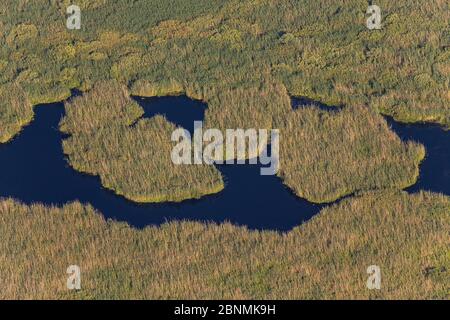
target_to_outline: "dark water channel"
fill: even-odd
[[[287,231],[316,215],[323,206],[310,203],[293,195],[276,176],[260,176],[260,165],[223,165],[217,166],[224,178],[226,186],[222,192],[195,200],[190,200],[179,203],[141,204],[133,203],[102,188],[98,177],[81,174],[70,167],[63,153],[61,141],[64,137],[58,130],[58,123],[64,115],[63,103],[35,106],[35,120],[12,141],[0,146],[0,197],[11,197],[28,204],[36,202],[61,206],[76,199],[83,203],[89,203],[103,214],[107,218],[127,222],[131,225],[139,228],[149,225],[158,225],[171,220],[189,220],[220,223],[227,221],[237,225],[246,226],[250,229]],[[427,158],[421,168],[420,182],[409,190],[413,192],[422,189],[450,194],[449,175],[449,133],[436,126],[420,125],[403,125],[390,121],[395,131],[405,140],[413,139],[424,144],[427,149]],[[206,107],[203,103],[182,96],[158,98],[134,98],[145,110],[145,117],[151,117],[157,114],[165,114],[168,120],[187,129],[192,132],[194,120],[202,120]]]

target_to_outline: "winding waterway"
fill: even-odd
[[[63,153],[61,141],[65,137],[58,129],[58,123],[64,115],[63,103],[35,106],[35,119],[11,142],[0,146],[0,197],[11,197],[28,204],[36,202],[61,206],[76,199],[83,203],[89,203],[107,218],[126,222],[135,227],[141,228],[150,225],[158,225],[171,220],[189,220],[220,223],[227,221],[237,225],[246,226],[250,229],[287,231],[316,215],[323,206],[310,203],[293,195],[276,176],[260,176],[260,165],[217,165],[225,180],[225,188],[222,192],[196,200],[190,200],[179,203],[137,204],[127,200],[103,188],[98,177],[81,174],[70,167]],[[403,125],[390,121],[394,130],[405,140],[413,139],[424,144],[427,149],[427,158],[422,165],[420,181],[407,191],[414,192],[422,189],[450,194],[449,164],[450,162],[449,133],[436,126],[420,125]],[[135,98],[145,111],[144,117],[151,117],[157,114],[164,114],[169,120],[191,131],[194,120],[203,120],[206,107],[203,103],[181,96],[158,98]]]

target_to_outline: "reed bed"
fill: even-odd
[[[131,88],[140,88],[143,83],[147,83],[148,94],[155,95],[188,91],[190,95],[220,102],[220,109],[211,108],[211,126],[219,127],[222,120],[229,126],[242,122],[235,119],[245,116],[251,126],[255,123],[262,127],[284,111],[284,103],[264,108],[265,119],[258,119],[271,87],[276,89],[275,99],[285,91],[294,96],[305,96],[332,105],[368,105],[378,112],[392,116],[397,120],[407,122],[435,122],[446,126],[450,124],[449,84],[448,3],[442,0],[422,1],[410,1],[406,4],[385,0],[376,3],[382,8],[383,30],[370,32],[366,27],[367,0],[355,0],[330,3],[326,0],[293,2],[286,0],[242,1],[186,1],[166,2],[137,0],[132,6],[124,0],[79,2],[83,12],[83,29],[76,32],[65,29],[65,7],[68,1],[53,1],[50,6],[39,1],[18,1],[4,0],[1,6],[2,16],[0,38],[0,85],[15,83],[21,85],[26,95],[20,98],[33,104],[55,101],[68,96],[69,90],[75,88],[87,90],[99,81],[114,79]],[[243,100],[236,103],[236,94],[243,96]]]
[[[424,146],[412,141],[405,143],[390,129],[386,121],[378,114],[366,107],[347,107],[337,111],[324,111],[312,106],[303,106],[290,114],[281,127],[280,150],[280,170],[279,174],[285,184],[289,187],[299,196],[313,202],[330,202],[362,190],[371,190],[389,188],[402,189],[415,184],[419,175],[419,165],[426,155]]]
[[[403,192],[378,192],[357,196],[325,209],[309,222],[286,234],[250,231],[245,228],[224,224],[220,225],[189,222],[171,223],[138,231],[123,223],[106,221],[90,207],[75,203],[59,208],[37,205],[28,206],[9,200],[0,201],[0,252],[1,288],[0,295],[2,299],[270,299],[448,299],[449,245],[450,197],[428,193],[409,195]],[[81,268],[81,290],[77,292],[66,290],[67,266],[76,264]],[[368,275],[366,271],[369,265],[378,265],[381,270],[381,290],[369,290],[366,286]]]
[[[31,103],[26,98],[26,96],[22,89],[19,85],[7,85],[0,85],[0,143],[6,143],[18,134],[24,126],[31,122],[34,116]]]
[[[171,140],[171,136],[176,127],[162,116],[156,116],[149,119],[141,118],[143,111],[141,107],[129,97],[128,91],[120,84],[113,82],[98,83],[93,89],[82,96],[69,101],[65,104],[66,114],[60,124],[60,130],[71,136],[63,141],[63,149],[73,167],[79,171],[99,176],[103,186],[135,202],[151,202],[180,201],[222,191],[224,185],[220,172],[212,165],[177,165],[172,162],[171,155],[174,144]]]
[[[83,10],[82,31],[68,31],[65,26],[67,0],[2,0],[0,10],[0,144],[10,141],[33,117],[32,105],[65,100],[76,87],[86,93],[66,103],[66,114],[60,129],[70,135],[62,144],[74,169],[100,176],[103,185],[137,202],[182,200],[220,191],[224,183],[214,166],[174,166],[170,160],[170,134],[176,127],[161,117],[142,119],[142,109],[128,97],[130,91],[147,97],[182,93],[208,103],[205,124],[212,128],[281,128],[281,177],[297,195],[319,203],[371,189],[384,189],[352,197],[324,210],[311,221],[289,233],[253,232],[227,224],[218,225],[187,222],[173,223],[138,231],[124,224],[105,220],[91,208],[74,203],[58,209],[38,205],[26,206],[8,199],[0,202],[0,298],[157,298],[177,298],[392,299],[448,299],[449,242],[448,229],[450,206],[448,197],[427,193],[410,195],[395,190],[411,185],[417,178],[418,166],[424,155],[423,147],[413,142],[404,143],[388,128],[380,113],[404,122],[431,122],[450,127],[449,48],[448,2],[443,0],[397,2],[378,0],[383,16],[383,30],[370,32],[365,26],[367,1],[216,0],[138,0],[78,1]],[[345,109],[336,113],[308,109],[290,110],[289,96],[305,96],[330,105],[347,105]],[[73,263],[82,267],[83,290],[77,293],[66,291],[66,268]],[[367,267],[374,264],[382,267],[382,290],[366,290]]]

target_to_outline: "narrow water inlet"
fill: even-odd
[[[260,176],[260,165],[217,165],[225,180],[225,188],[222,192],[196,200],[190,200],[178,203],[136,204],[103,188],[98,177],[91,176],[80,173],[71,168],[64,156],[61,142],[64,136],[58,129],[59,122],[64,115],[64,107],[62,103],[35,107],[35,119],[22,133],[9,143],[0,146],[0,197],[11,197],[28,204],[36,202],[61,206],[69,202],[78,200],[83,203],[90,204],[97,209],[107,218],[126,222],[135,227],[140,228],[150,225],[159,225],[172,220],[186,220],[221,223],[226,221],[258,230],[288,231],[306,221],[319,212],[325,206],[313,204],[297,197],[283,185],[281,180],[275,176]],[[419,183],[407,191],[427,190],[450,194],[449,173],[449,133],[436,126],[428,125],[404,125],[389,121],[394,131],[405,140],[413,139],[424,144],[427,150],[427,158],[421,167],[421,177]],[[172,122],[189,130],[189,124],[193,124],[194,120],[203,120],[206,105],[199,101],[192,100],[184,96],[145,99],[135,98],[145,110],[145,117],[151,117],[157,114],[163,114]]]
[[[71,168],[64,156],[61,142],[64,136],[58,129],[58,124],[64,115],[64,105],[60,103],[35,107],[35,120],[12,142],[0,146],[0,163],[2,168],[6,168],[0,174],[0,197],[11,197],[28,204],[37,202],[49,205],[61,206],[69,202],[78,200],[83,203],[90,204],[97,209],[107,218],[126,222],[135,227],[140,228],[150,225],[158,225],[173,220],[185,220],[220,223],[227,222],[237,225],[246,226],[250,229],[287,231],[316,215],[323,206],[313,204],[297,197],[288,190],[277,176],[260,176],[260,165],[217,165],[218,170],[222,173],[225,183],[225,188],[222,192],[195,200],[190,200],[176,203],[136,204],[103,188],[98,177],[82,174]],[[191,101],[198,109],[191,113],[194,108],[184,108],[180,105],[187,97],[166,97],[162,99],[145,99],[140,102],[146,114],[152,116],[159,113],[154,111],[163,108],[168,119],[174,119],[173,109],[177,113],[182,110],[181,119],[199,120],[197,111],[206,108],[201,102]]]
[[[420,167],[420,174],[417,183],[406,190],[412,194],[421,190],[428,191],[450,195],[450,131],[446,131],[439,125],[419,123],[415,124],[405,124],[394,121],[392,118],[386,117],[387,120],[392,130],[404,141],[415,141],[424,145],[426,150],[426,156]]]

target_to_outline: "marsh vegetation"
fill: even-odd
[[[299,196],[314,202],[331,202],[344,196],[363,190],[371,190],[389,188],[403,189],[414,184],[419,176],[419,165],[425,156],[425,147],[412,141],[405,143],[391,130],[384,119],[380,117],[371,110],[364,107],[347,107],[337,112],[323,111],[314,106],[310,107],[305,106],[296,110],[289,115],[281,127],[280,176],[286,185],[290,187]]]
[[[348,199],[339,204],[325,209],[309,222],[286,234],[271,232],[250,232],[246,228],[223,224],[219,225],[188,222],[175,222],[138,231],[125,224],[105,220],[90,207],[75,203],[69,204],[60,209],[38,205],[26,206],[11,200],[0,201],[0,241],[1,298],[57,298],[80,299],[146,298],[217,299],[368,299],[444,299],[448,297],[449,243],[448,237],[450,204],[449,198],[437,194],[423,193],[412,195],[402,192],[381,192]],[[66,289],[66,267],[77,263],[81,268],[82,290],[77,293]],[[382,271],[382,290],[366,290],[367,267],[373,264],[379,265]]]
[[[223,189],[224,185],[220,172],[213,166],[208,165],[182,166],[174,164],[171,159],[172,146],[171,135],[177,127],[158,114],[150,119],[142,118],[144,111],[137,103],[131,99],[126,89],[121,85],[114,82],[98,84],[84,96],[77,97],[65,104],[66,114],[60,125],[61,132],[71,135],[63,143],[63,149],[73,167],[79,171],[100,176],[103,185],[128,199],[138,202],[151,202],[180,201],[218,192]]]
[[[324,0],[314,1],[265,0],[261,1],[215,1],[177,1],[178,7],[168,2],[136,0],[132,5],[125,1],[97,1],[80,3],[83,11],[83,28],[79,32],[65,29],[65,1],[53,1],[51,7],[41,1],[6,1],[1,6],[2,17],[0,37],[0,85],[15,84],[22,87],[28,100],[34,104],[61,100],[69,95],[71,88],[87,89],[100,80],[115,79],[130,87],[151,89],[147,93],[160,95],[182,91],[208,102],[210,107],[206,120],[214,127],[238,127],[244,118],[248,127],[266,127],[280,113],[287,111],[287,95],[306,96],[331,105],[367,105],[381,113],[392,115],[398,120],[410,122],[419,121],[437,122],[446,125],[450,124],[449,91],[449,47],[448,4],[445,0],[409,1],[406,5],[386,0],[377,2],[383,10],[383,30],[372,32],[365,27],[366,0],[353,0],[344,4]],[[264,100],[272,101],[265,107]],[[21,118],[21,110],[16,115]]]
[[[59,128],[72,136],[62,143],[71,165],[79,171],[99,175],[104,186],[136,202],[178,201],[218,192],[225,187],[219,172],[213,165],[175,165],[171,156],[174,144],[171,140],[171,133],[177,128],[161,116],[142,119],[143,109],[130,98],[130,94],[124,86],[114,81],[99,83],[83,96],[74,99],[65,104],[66,114]],[[384,119],[372,110],[365,107],[349,107],[336,112],[322,111],[316,108],[301,107],[294,111],[290,109],[284,116],[278,116],[276,121],[281,131],[281,148],[280,152],[281,170],[278,175],[298,196],[317,203],[332,202],[344,196],[360,191],[390,188],[403,189],[414,184],[419,176],[419,165],[425,156],[424,147],[414,142],[403,143],[390,129]],[[237,106],[243,101],[239,95],[233,95],[230,101],[235,101]],[[237,117],[235,123],[246,126],[247,118]],[[258,104],[264,106],[271,106],[270,100]],[[211,114],[209,104],[204,117]],[[220,129],[227,123],[219,121]],[[267,112],[261,112],[262,118]]]
[[[250,231],[241,226],[175,222],[138,231],[121,222],[105,221],[92,207],[75,202],[59,208],[37,204],[28,206],[11,199],[0,200],[1,298],[329,298],[448,298],[450,197],[423,192],[411,195],[398,190],[414,184],[426,150],[419,143],[401,141],[388,126],[382,115],[392,116],[396,121],[436,123],[450,128],[450,33],[448,0],[377,1],[383,12],[383,30],[371,31],[365,27],[367,0],[334,1],[320,0],[179,0],[171,1],[149,0],[79,0],[83,15],[82,30],[68,31],[65,24],[67,0],[3,0],[0,4],[0,143],[8,143],[33,119],[33,105],[67,100],[77,88],[83,94],[65,102],[66,115],[60,124],[60,130],[68,135],[62,145],[71,164],[76,170],[100,176],[103,185],[136,202],[178,201],[217,192],[224,187],[223,178],[213,165],[175,167],[170,160],[170,133],[177,127],[162,116],[143,118],[144,111],[129,95],[148,97],[182,94],[209,104],[204,119],[207,128],[281,128],[281,179],[299,196],[315,202],[327,202],[351,194],[355,195],[325,209],[307,223],[286,234]],[[305,97],[344,108],[337,112],[305,108],[291,109],[291,96]],[[66,291],[66,267],[78,262],[83,272],[83,291],[76,293]],[[379,264],[383,271],[383,290],[366,291],[367,265]]]
[[[104,106],[125,103],[130,110],[104,117],[122,117],[123,125],[113,126],[115,131],[94,136],[95,146],[87,146],[74,136],[64,144],[72,163],[80,170],[101,175],[105,185],[136,200],[169,199],[141,184],[139,177],[131,183],[123,180],[132,177],[119,163],[128,162],[134,172],[145,171],[135,149],[144,146],[141,134],[146,126],[162,127],[163,120],[140,121],[133,129],[127,127],[131,118],[135,120],[142,111],[119,95],[107,95],[110,91],[99,93],[97,82],[118,82],[134,95],[157,96],[182,93],[209,104],[204,120],[206,127],[224,130],[228,128],[277,128],[293,120],[289,96],[306,96],[330,105],[347,105],[352,111],[363,105],[374,111],[369,115],[342,113],[339,122],[317,120],[317,127],[331,132],[308,131],[318,137],[333,136],[333,129],[342,139],[328,139],[327,144],[343,152],[333,159],[326,156],[331,149],[318,155],[321,160],[311,167],[308,160],[287,155],[284,177],[295,180],[297,176],[315,182],[305,186],[331,180],[328,190],[317,191],[317,186],[306,192],[295,186],[301,181],[286,182],[299,194],[319,202],[331,200],[356,190],[391,187],[402,188],[413,183],[423,152],[413,147],[406,149],[398,143],[388,146],[395,138],[385,130],[378,130],[369,123],[383,123],[378,113],[388,114],[401,121],[427,121],[448,125],[450,121],[448,69],[449,59],[447,5],[445,1],[434,0],[425,4],[419,1],[411,1],[406,5],[382,0],[377,4],[383,8],[383,30],[371,32],[365,26],[366,1],[356,0],[343,4],[324,1],[290,1],[286,0],[240,1],[184,3],[175,8],[167,2],[136,1],[131,5],[124,1],[107,1],[79,2],[83,12],[83,29],[76,32],[65,29],[65,7],[68,1],[54,1],[52,7],[35,0],[15,3],[6,0],[1,7],[4,17],[1,24],[0,83],[2,100],[0,113],[1,141],[6,142],[33,118],[31,105],[62,100],[70,96],[70,89],[95,90],[94,95],[102,95]],[[79,136],[90,125],[95,125],[96,113],[105,113],[101,109],[81,115],[85,108],[80,108],[79,117],[72,126]],[[191,194],[195,196],[220,190],[220,179],[210,167],[206,172],[207,184]],[[360,135],[368,142],[353,149],[351,137],[338,133],[347,122],[347,129],[353,121]],[[367,172],[350,177],[353,165],[363,158],[368,159],[373,155],[378,162]],[[292,154],[308,154],[309,140],[296,141]],[[186,180],[171,179],[171,187],[179,194],[171,199],[184,199],[187,195],[179,190]],[[348,159],[349,163],[342,178],[328,178],[345,165],[333,165],[339,159]],[[112,164],[120,155],[113,156],[107,169],[102,168],[115,147],[125,152],[112,170]],[[106,159],[93,161],[84,150],[102,153]],[[376,132],[383,134],[371,141],[369,137]],[[167,188],[170,178],[159,185]],[[294,137],[284,136],[289,142]]]

